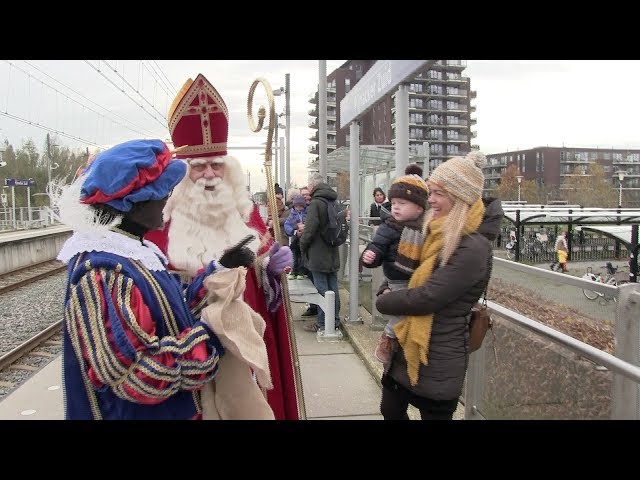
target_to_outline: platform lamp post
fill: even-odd
[[[283,151],[285,147],[282,137],[278,137],[278,129],[285,129],[285,132],[288,132],[286,125],[276,122],[275,127],[275,144],[274,167],[274,175],[276,182],[282,187],[286,196],[286,188],[287,184],[285,166],[285,158],[283,155]],[[268,131],[268,127],[263,127],[263,129]],[[274,92],[280,92],[280,90],[274,90]]]
[[[278,96],[285,95],[285,112],[278,114],[278,117],[285,116],[285,126],[280,125],[280,128],[285,128],[285,152],[284,163],[281,159],[280,165],[284,164],[285,168],[281,168],[280,176],[281,180],[281,186],[285,192],[288,190],[290,182],[290,75],[288,72],[285,76],[285,87],[281,87],[278,89],[273,90],[273,95]],[[278,138],[276,131],[276,139]]]
[[[48,182],[46,188],[48,194],[49,200],[49,206],[51,209],[51,196],[49,191],[51,182],[51,171],[56,169],[59,167],[58,163],[52,162],[53,158],[52,156],[51,149],[60,145],[55,144],[50,143],[50,135],[51,134],[47,133],[47,166]]]
[[[621,209],[622,207],[622,189],[623,191],[622,183],[624,179],[627,172],[625,171],[619,171],[617,172],[619,183],[619,197],[618,208]]]
[[[518,202],[522,201],[521,200],[521,183],[523,178],[524,177],[520,175],[516,176],[516,177],[518,185]]]

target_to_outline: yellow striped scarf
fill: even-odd
[[[412,386],[417,384],[419,367],[420,363],[428,364],[428,352],[433,320],[433,313],[417,316],[407,316],[394,326],[394,331],[403,350],[407,363],[407,372]],[[432,273],[443,248],[447,229],[458,228],[455,214],[458,206],[466,210],[467,205],[461,202],[457,202],[449,215],[432,220],[428,223],[428,235],[421,252],[421,263],[410,279],[409,288],[415,288],[426,284]],[[484,205],[480,198],[469,208],[463,225],[457,239],[456,248],[462,236],[477,231],[484,214]],[[443,259],[445,264],[447,259]]]

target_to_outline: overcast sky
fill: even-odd
[[[250,133],[246,116],[247,94],[253,80],[259,77],[267,79],[274,89],[284,86],[285,74],[291,73],[291,179],[299,185],[306,183],[306,166],[311,157],[307,150],[313,130],[308,128],[309,96],[316,91],[318,82],[318,60],[164,61],[90,61],[72,60],[56,61],[0,61],[0,139],[7,139],[16,147],[30,137],[42,151],[47,130],[26,123],[38,124],[60,132],[59,143],[75,148],[107,146],[135,138],[153,137],[167,140],[166,113],[176,93],[186,79],[202,73],[212,82],[224,99],[230,112],[229,152],[238,157],[251,173],[252,191],[260,190],[266,183],[262,172],[263,150],[233,150],[232,146],[260,146],[266,139],[266,132]],[[469,60],[464,74],[471,78],[471,88],[477,92],[475,117],[477,121],[475,142],[486,154],[542,146],[611,147],[640,148],[639,125],[640,90],[635,85],[640,77],[640,61],[487,61]],[[345,60],[327,60],[327,73],[341,65]],[[254,113],[265,98],[259,86],[254,103]],[[284,97],[276,97],[276,112],[284,111]]]

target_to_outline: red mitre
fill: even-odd
[[[174,100],[168,115],[168,125],[174,148],[186,146],[178,151],[176,155],[179,159],[215,156],[227,155],[228,120],[228,110],[222,98],[213,86],[202,74],[198,74],[195,81],[188,79]]]

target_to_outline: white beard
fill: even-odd
[[[224,250],[235,245],[248,235],[254,235],[255,239],[245,245],[257,254],[260,244],[259,233],[247,226],[242,216],[234,204],[231,187],[225,182],[218,179],[207,182],[201,179],[194,183],[187,176],[174,190],[164,210],[165,221],[171,221],[168,233],[168,258],[173,267],[193,275],[201,268],[205,267],[210,261],[219,259]],[[204,190],[205,185],[215,185],[215,191]]]

